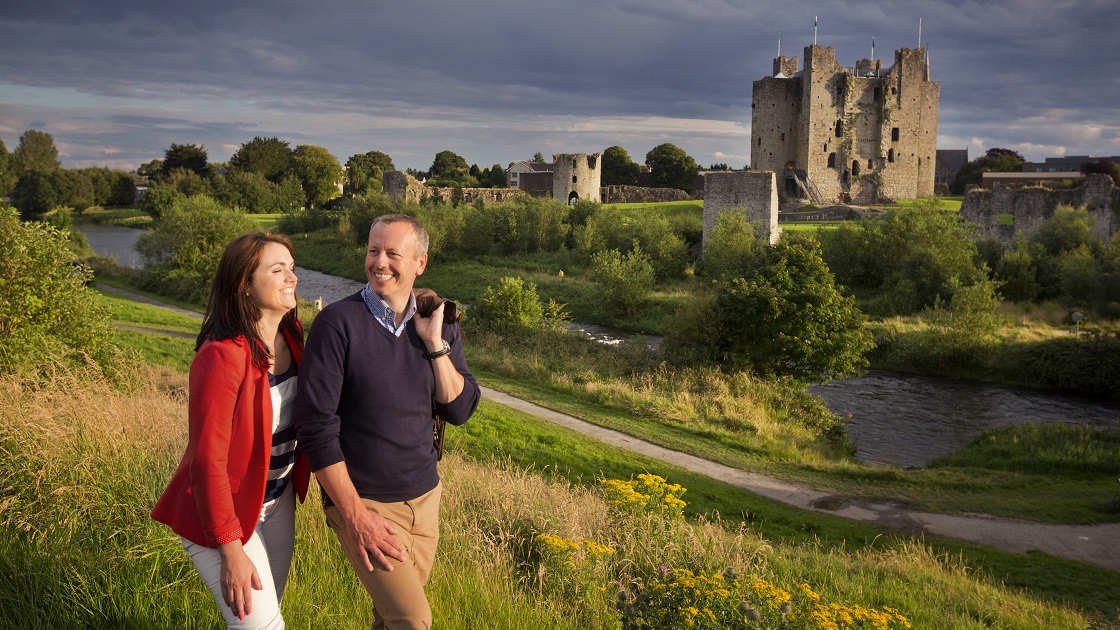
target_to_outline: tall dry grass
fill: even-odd
[[[712,572],[731,567],[789,589],[808,581],[824,600],[897,608],[919,628],[1085,628],[1089,622],[1076,612],[1028,598],[982,578],[960,562],[934,554],[924,545],[899,540],[879,550],[854,549],[849,553],[806,545],[791,546],[767,541],[739,522],[695,521],[614,511],[600,493],[519,468],[497,456],[493,461],[472,461],[451,451],[441,465],[445,486],[440,550],[429,591],[439,628],[615,628],[620,624],[612,606],[615,591],[665,566]],[[151,368],[126,390],[79,372],[59,372],[47,383],[0,377],[0,585],[0,628],[203,628],[221,625],[216,609],[173,533],[148,518],[148,512],[178,462],[186,437],[185,376]],[[315,493],[297,512],[297,552],[283,609],[290,628],[365,628],[371,623],[369,604],[324,521]],[[541,533],[610,546],[615,552],[597,564],[572,562],[569,569],[548,561],[535,537]]]

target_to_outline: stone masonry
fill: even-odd
[[[602,161],[600,154],[553,154],[553,198],[572,205],[577,201],[600,201],[601,173]]]
[[[981,235],[997,239],[1006,245],[1010,244],[1018,233],[1030,233],[1051,217],[1058,206],[1084,207],[1089,213],[1091,227],[1095,236],[1107,239],[1120,232],[1120,188],[1116,187],[1109,176],[1101,174],[1090,174],[1078,188],[1066,190],[1051,190],[1040,187],[1026,187],[1020,188],[1002,187],[991,191],[979,190],[968,193],[961,206],[960,215],[962,219],[981,225]],[[1001,225],[1000,221],[1001,215],[1011,215],[1013,223]]]
[[[774,75],[753,83],[752,107],[751,170],[772,171],[780,174],[783,192],[792,195],[803,195],[794,180],[787,186],[785,180],[800,176],[815,203],[870,203],[898,199],[911,199],[933,195],[936,160],[936,139],[940,84],[929,80],[927,50],[920,48],[895,51],[895,64],[884,72],[881,60],[860,59],[854,68],[843,67],[836,59],[834,48],[814,45],[804,48],[805,68],[798,72],[798,57],[774,59]]]
[[[407,173],[399,171],[389,171],[383,174],[383,190],[389,196],[395,199],[403,198],[407,202],[418,203],[427,196],[429,198],[437,198],[444,202],[453,202],[458,190],[451,187],[443,187],[435,188],[426,186]],[[459,202],[469,204],[479,199],[488,204],[497,203],[528,194],[524,191],[516,188],[461,188],[462,196]]]
[[[718,215],[726,211],[745,211],[749,221],[762,229],[763,233],[771,244],[776,242],[780,234],[778,226],[778,196],[775,173],[771,172],[713,172],[705,175],[705,196],[703,218],[703,231],[704,239],[714,229]]]

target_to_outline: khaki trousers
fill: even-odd
[[[326,509],[326,518],[341,544],[352,567],[374,602],[374,616],[373,629],[431,629],[432,613],[424,591],[435,557],[439,535],[438,518],[442,484],[438,484],[434,489],[415,499],[403,502],[385,503],[363,499],[364,506],[390,521],[398,531],[395,537],[404,549],[405,560],[401,562],[389,558],[394,567],[393,571],[386,571],[375,562],[373,572],[366,569],[357,546],[347,533],[339,510],[333,506]]]

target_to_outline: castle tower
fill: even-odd
[[[778,189],[787,197],[808,198],[812,203],[869,203],[889,199],[910,199],[933,195],[939,91],[939,83],[930,81],[925,49],[901,49],[895,53],[895,65],[884,72],[880,61],[861,59],[850,69],[837,62],[834,48],[815,45],[804,48],[804,68],[798,72],[796,58],[777,57],[774,61],[775,75],[753,82],[752,109],[751,166],[754,171],[773,171],[779,175]]]
[[[599,152],[594,154],[553,154],[553,198],[567,202],[570,205],[582,200],[600,202],[601,170],[601,161]]]

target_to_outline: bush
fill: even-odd
[[[156,185],[151,187],[140,201],[139,208],[154,219],[158,219],[179,200],[186,197],[174,189],[169,187]]]
[[[680,318],[682,325],[673,329],[664,342],[666,355],[681,363],[699,362],[719,365],[729,371],[747,370],[763,376],[787,376],[801,382],[824,381],[850,374],[867,365],[864,354],[873,347],[871,336],[864,326],[866,318],[854,305],[854,298],[842,296],[820,255],[819,245],[812,239],[792,243],[783,238],[777,245],[767,248],[762,263],[745,277],[724,279],[716,282],[713,292],[688,308],[687,315]]]
[[[510,331],[520,329],[545,330],[558,330],[566,327],[567,315],[563,311],[563,306],[551,300],[547,307],[541,303],[533,283],[526,284],[520,278],[508,277],[500,278],[497,290],[488,286],[485,293],[479,300],[472,312],[473,317],[482,327],[498,331]]]
[[[256,225],[241,213],[223,206],[209,197],[201,195],[177,200],[164,214],[151,230],[140,236],[135,246],[145,264],[144,285],[153,291],[188,301],[201,302],[207,294],[222,252],[227,244],[239,235],[257,230]]]
[[[616,249],[600,252],[592,256],[591,267],[592,279],[596,283],[601,301],[609,308],[626,315],[633,315],[644,300],[654,285],[655,277],[653,268],[648,255],[638,245],[627,254],[622,254]]]
[[[8,373],[23,369],[37,369],[56,361],[74,364],[94,364],[104,371],[117,368],[117,352],[110,342],[109,311],[96,300],[94,292],[85,285],[93,277],[89,268],[74,264],[74,256],[68,248],[68,237],[65,231],[40,222],[21,223],[15,209],[0,207],[0,373]]]
[[[713,230],[706,240],[701,259],[696,267],[696,273],[713,279],[741,277],[745,275],[761,261],[768,245],[760,236],[745,214],[740,212],[722,212],[717,217]]]
[[[661,216],[651,216],[636,222],[630,227],[630,237],[634,247],[640,246],[649,256],[657,280],[665,280],[682,276],[687,264],[688,249],[683,239],[676,235],[669,221]]]

